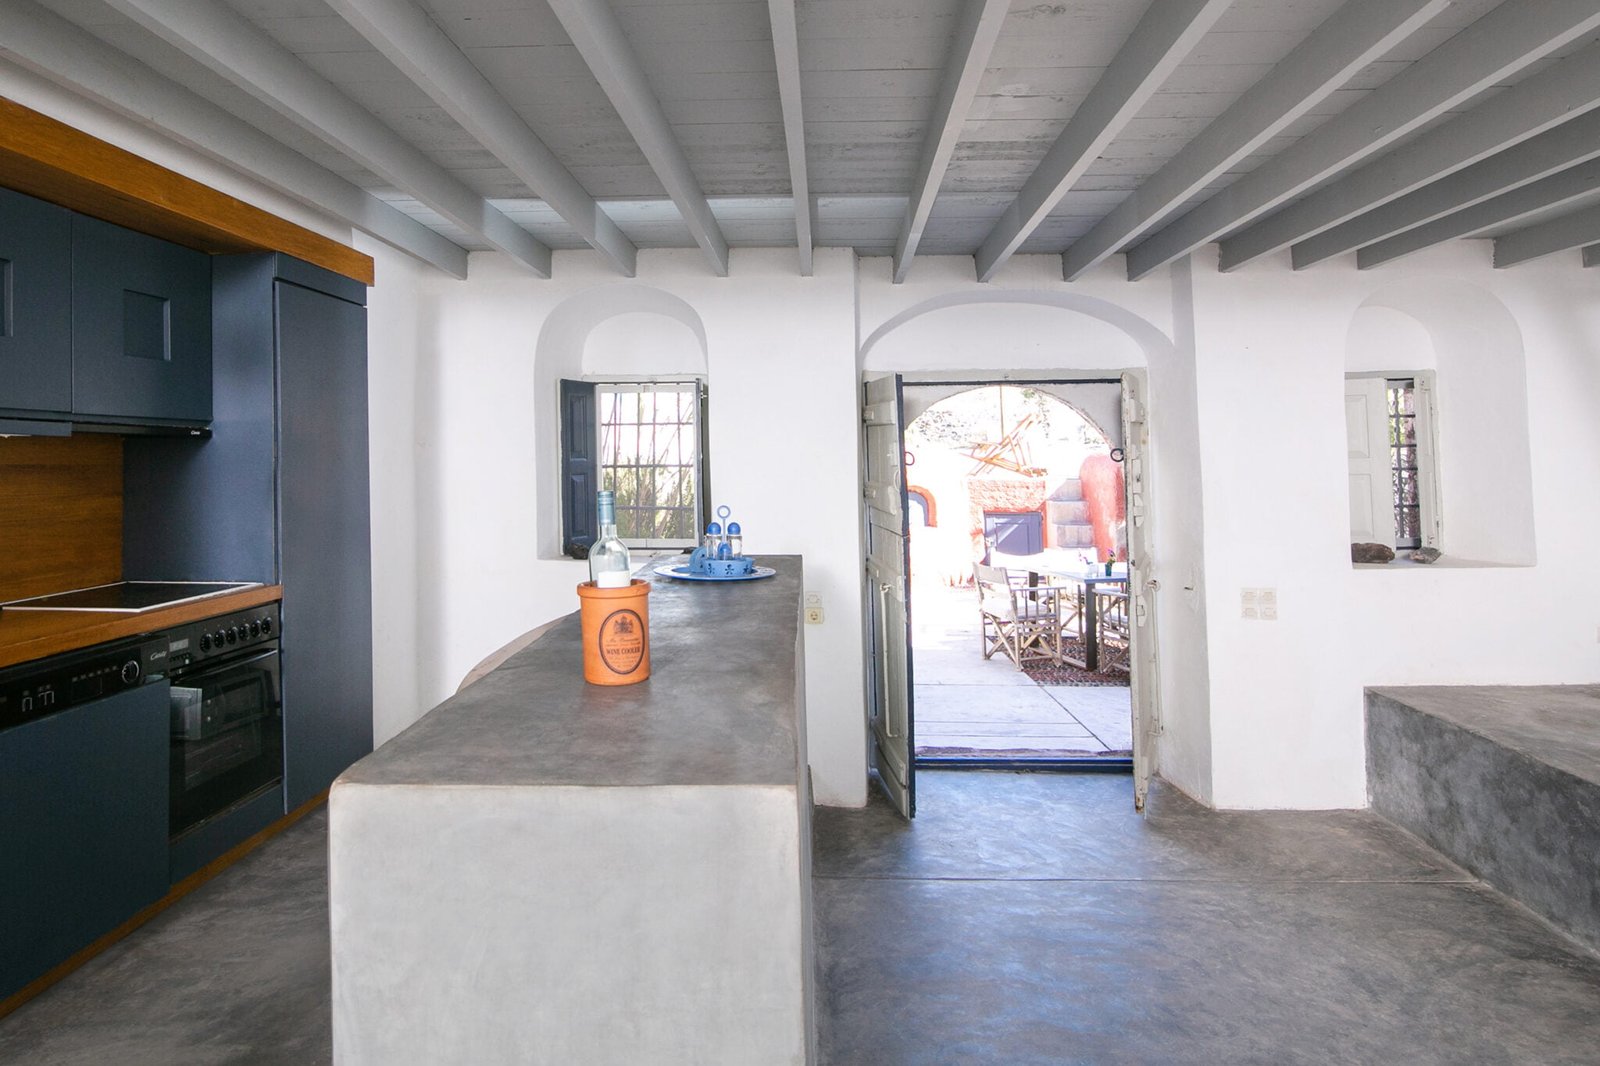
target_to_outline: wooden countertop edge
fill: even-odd
[[[282,597],[282,586],[267,585],[211,597],[173,607],[134,614],[68,612],[50,613],[38,612],[8,613],[0,609],[0,669],[126,637],[135,636],[231,612],[280,601]]]

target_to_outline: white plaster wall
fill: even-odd
[[[417,481],[418,457],[431,443],[420,434],[417,415],[422,343],[420,303],[428,268],[374,240],[358,234],[355,246],[374,257],[376,280],[369,292],[368,320],[369,453],[371,501],[374,699],[374,741],[380,745],[413,721],[423,708],[418,632],[422,576],[418,566],[417,534],[420,504]]]
[[[1343,261],[1296,273],[1279,261],[1219,275],[1210,252],[1167,276],[1129,285],[1112,265],[1069,287],[1053,257],[1020,257],[994,289],[972,280],[969,260],[922,261],[906,286],[891,285],[887,262],[823,249],[815,278],[798,278],[786,251],[737,251],[731,278],[712,278],[696,251],[645,252],[637,280],[621,281],[587,253],[560,253],[555,280],[537,282],[493,254],[474,255],[471,281],[419,278],[415,388],[418,711],[444,697],[478,658],[530,627],[569,610],[583,567],[541,551],[539,450],[554,441],[554,395],[542,393],[532,355],[555,310],[591,293],[602,310],[562,329],[575,372],[584,353],[637,366],[659,335],[668,363],[690,357],[682,310],[704,334],[712,400],[712,460],[717,499],[738,509],[756,550],[801,552],[828,619],[807,633],[810,753],[821,803],[862,803],[866,760],[860,612],[856,331],[872,341],[863,362],[873,369],[955,371],[954,366],[918,366],[917,346],[889,340],[923,308],[946,336],[928,357],[983,375],[1110,374],[1127,365],[1148,365],[1162,678],[1161,773],[1192,794],[1223,807],[1339,807],[1365,804],[1362,686],[1422,682],[1591,682],[1600,677],[1600,579],[1591,550],[1600,504],[1587,487],[1600,460],[1600,434],[1587,410],[1600,385],[1600,308],[1590,276],[1566,261],[1493,272],[1480,248],[1469,244],[1365,274]],[[1350,566],[1342,393],[1352,336],[1361,337],[1374,295],[1414,278],[1476,287],[1501,301],[1522,335],[1532,430],[1528,447],[1537,565],[1511,568],[1357,571]],[[1242,587],[1277,587],[1281,619],[1268,624],[1238,618]],[[602,313],[618,285],[649,289],[659,313]],[[1027,312],[997,318],[996,306],[963,310],[994,292]],[[1421,333],[1378,328],[1396,357]]]
[[[1191,263],[1186,259],[1169,269],[1173,346],[1169,356],[1152,360],[1149,370],[1150,504],[1154,553],[1152,573],[1159,587],[1154,594],[1159,653],[1157,773],[1195,798],[1209,804],[1213,800],[1210,653],[1205,596],[1207,572],[1196,356],[1194,294]]]
[[[1600,497],[1588,489],[1600,457],[1591,406],[1600,372],[1600,304],[1593,283],[1568,256],[1498,273],[1490,268],[1486,244],[1465,242],[1365,273],[1345,259],[1296,273],[1282,260],[1263,261],[1226,275],[1215,272],[1213,252],[1195,265],[1197,352],[1205,508],[1214,801],[1224,807],[1357,807],[1365,804],[1362,688],[1381,684],[1582,682],[1600,678],[1600,574],[1585,536],[1600,518]],[[1438,292],[1485,293],[1504,305],[1526,342],[1527,392],[1483,362],[1489,349],[1504,352],[1505,337],[1443,336],[1431,330],[1441,367],[1440,417],[1485,435],[1484,418],[1516,418],[1524,402],[1535,412],[1526,461],[1497,456],[1494,477],[1530,491],[1537,566],[1355,570],[1348,561],[1347,474],[1341,402],[1347,335],[1360,307],[1374,296],[1421,283]],[[1265,622],[1240,619],[1241,588],[1277,587],[1280,620]],[[1484,543],[1479,526],[1500,520],[1469,502],[1466,519],[1446,520],[1446,546]],[[1442,462],[1473,463],[1480,453],[1445,445]],[[1445,310],[1470,323],[1476,310],[1465,300]],[[1446,394],[1442,380],[1454,359],[1453,394]]]
[[[663,340],[661,372],[683,371],[685,314],[704,335],[710,395],[710,450],[715,503],[728,503],[744,526],[749,551],[804,555],[807,589],[822,595],[826,620],[806,632],[809,748],[817,798],[824,803],[855,806],[866,800],[862,665],[853,253],[819,249],[814,277],[797,277],[791,250],[736,250],[730,278],[712,277],[697,250],[643,251],[636,280],[620,279],[589,252],[558,252],[554,279],[539,282],[493,253],[474,253],[468,282],[428,276],[418,305],[417,427],[421,440],[416,476],[418,714],[447,696],[476,661],[528,629],[576,608],[575,585],[586,577],[585,564],[558,557],[555,534],[556,379],[606,364],[649,371],[651,337]],[[536,365],[535,351],[551,355],[545,365]]]

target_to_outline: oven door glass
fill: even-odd
[[[172,675],[170,771],[171,809],[170,834],[175,837],[282,779],[282,732],[279,657],[276,647],[234,659],[207,663]]]

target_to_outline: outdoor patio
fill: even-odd
[[[973,588],[952,587],[931,580],[914,582],[912,603],[913,629],[912,639],[916,754],[922,756],[990,758],[1003,757],[1050,758],[1129,755],[1131,748],[1131,704],[1125,676],[1105,675],[1105,683],[1040,684],[999,652],[989,660],[982,659],[977,594]]]

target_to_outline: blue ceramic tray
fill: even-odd
[[[657,566],[654,570],[655,574],[680,580],[712,582],[731,582],[756,580],[773,576],[777,572],[770,567],[755,566],[750,573],[728,577],[719,577],[708,574],[691,572],[687,563],[670,563]]]

